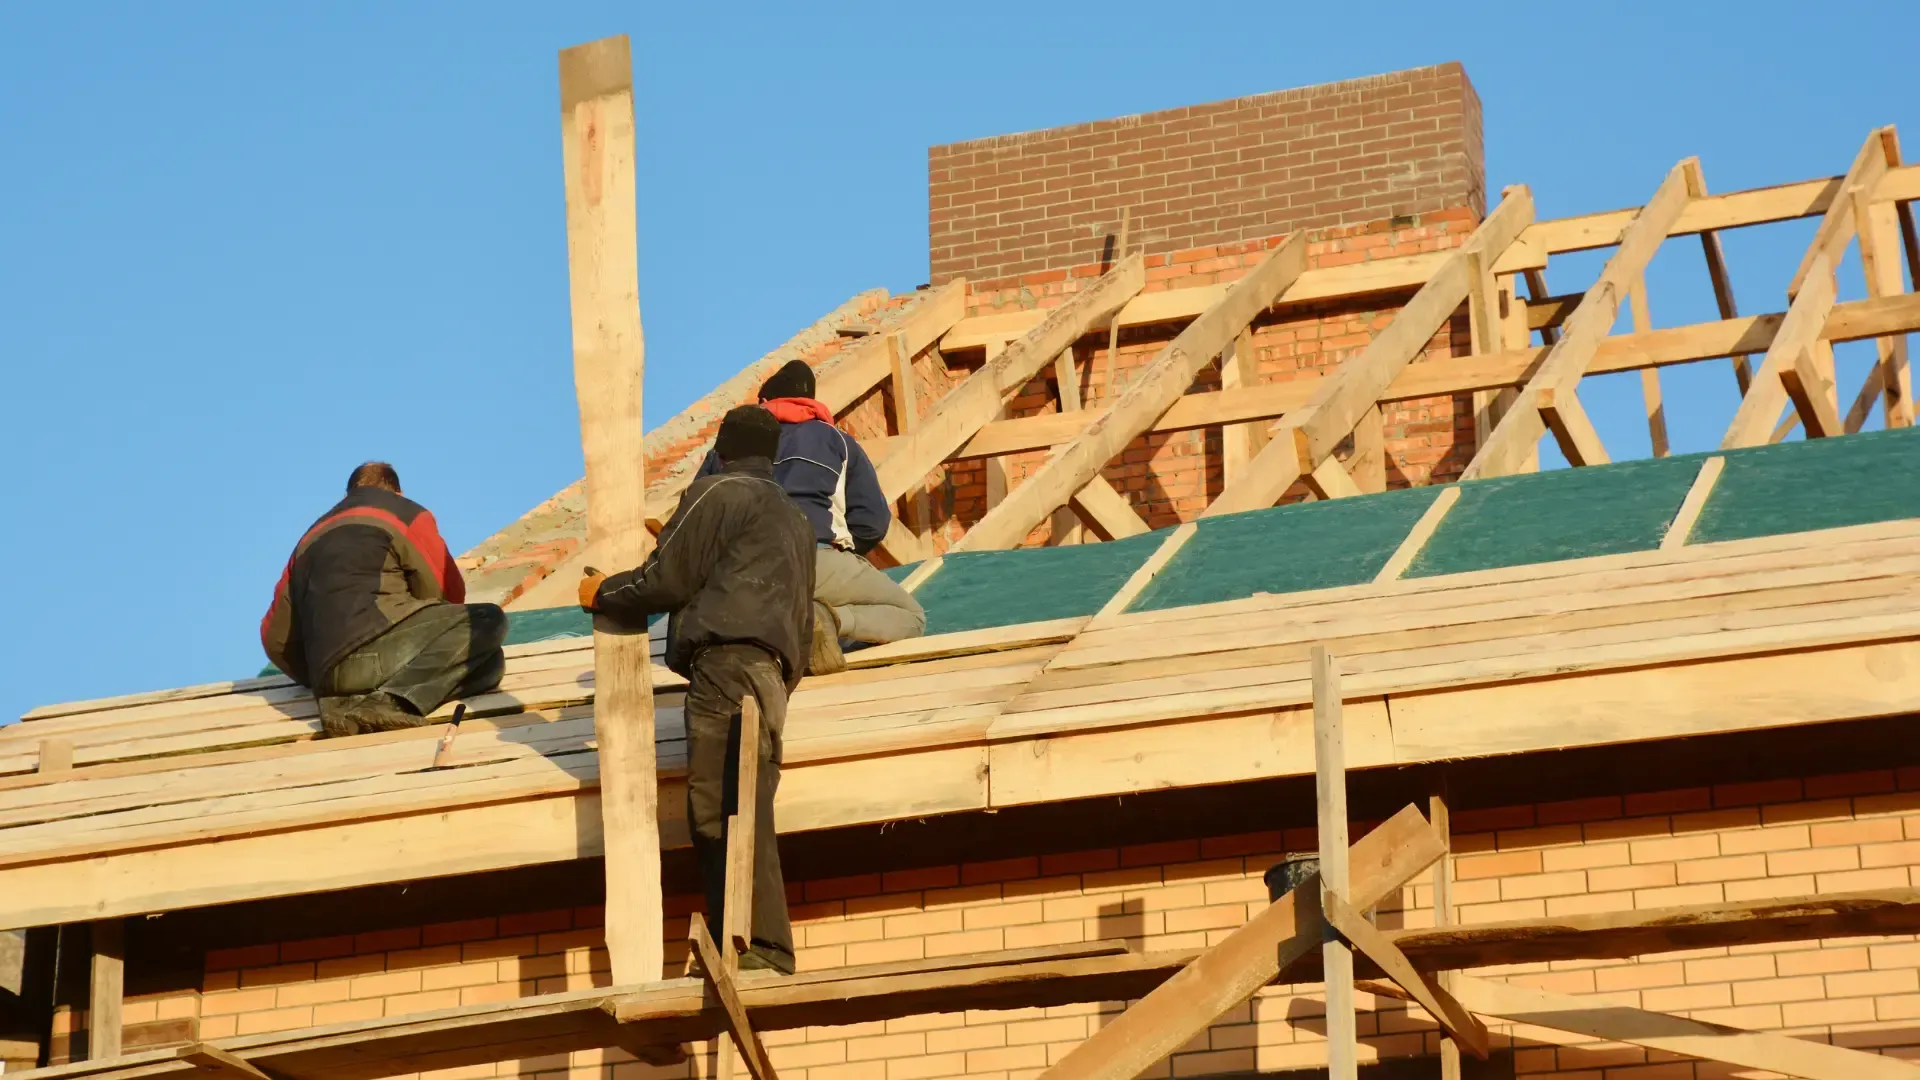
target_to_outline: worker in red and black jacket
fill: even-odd
[[[325,736],[342,736],[421,725],[444,702],[494,689],[503,674],[506,615],[496,604],[464,604],[464,581],[428,510],[403,496],[396,470],[384,461],[357,466],[348,479],[347,495],[306,531],[289,559],[261,625],[261,641],[271,662],[316,694]]]

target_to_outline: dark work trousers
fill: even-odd
[[[497,687],[504,671],[503,643],[507,629],[507,616],[498,605],[438,603],[420,610],[337,662],[314,689],[321,698],[383,692],[403,701],[423,718],[447,701],[479,694]]]
[[[706,898],[706,912],[714,938],[718,941],[723,929],[726,860],[726,816],[737,809],[741,701],[749,692],[757,699],[761,720],[754,863],[752,938],[755,944],[793,954],[793,941],[778,850],[774,814],[787,696],[780,663],[771,653],[751,644],[712,645],[696,655],[684,705],[689,748],[688,816]]]

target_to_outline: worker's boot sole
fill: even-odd
[[[386,693],[374,692],[365,694],[325,698],[320,699],[320,710],[323,729],[327,737],[344,737],[367,733],[417,727],[426,723],[425,718],[411,712]]]
[[[816,600],[813,604],[813,626],[807,673],[815,675],[832,674],[846,669],[846,662],[839,640],[839,626],[830,608]]]

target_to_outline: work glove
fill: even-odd
[[[597,595],[606,575],[595,569],[587,567],[578,588],[578,599],[580,607],[590,612],[597,611]]]

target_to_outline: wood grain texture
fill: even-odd
[[[618,570],[640,566],[648,550],[642,415],[644,349],[638,297],[636,206],[636,154],[629,42],[621,35],[561,51],[560,70],[574,366],[588,494],[588,542]],[[663,924],[659,848],[653,699],[647,630],[627,631],[595,618],[596,737],[604,775],[601,803],[607,875],[607,937],[615,978],[629,983],[659,976],[663,965]]]

